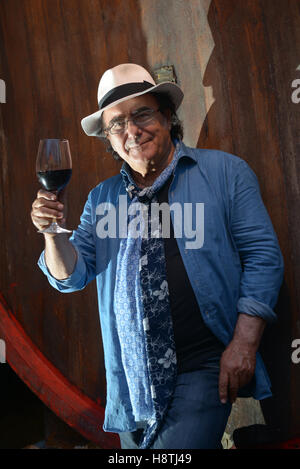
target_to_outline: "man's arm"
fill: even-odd
[[[239,389],[249,383],[253,376],[255,369],[256,359],[256,355],[264,329],[266,324],[265,320],[257,316],[251,316],[240,312],[232,339],[222,355],[220,364],[219,387],[220,402],[225,403],[229,397],[231,404],[235,401]]]
[[[45,259],[48,270],[55,279],[62,280],[68,278],[73,272],[77,259],[77,254],[75,249],[71,242],[70,242],[67,234],[50,234],[44,233],[45,247]],[[65,197],[65,192],[64,191],[60,194],[61,200],[58,200],[56,195],[50,192],[44,190],[40,190],[34,203],[33,201],[31,215],[32,221],[38,230],[45,228],[49,224],[50,224],[54,217],[59,220],[63,226],[64,224],[66,216]]]
[[[233,336],[222,356],[220,366],[220,372],[219,391],[221,400],[226,400],[229,392],[230,401],[234,401],[237,395],[238,389],[246,385],[252,378],[255,370],[256,354],[266,323],[276,321],[276,316],[273,309],[276,303],[279,291],[283,278],[283,259],[275,232],[260,193],[259,183],[255,174],[245,161],[241,161],[236,165],[231,165],[230,204],[230,229],[241,260],[242,268],[239,296],[237,304],[238,317]]]
[[[90,196],[89,196],[81,216],[81,222],[69,239],[67,234],[44,234],[45,242],[45,249],[42,253],[38,261],[38,265],[47,277],[50,284],[59,291],[66,293],[81,290],[91,281],[95,278],[96,274],[95,266],[96,262],[96,248],[93,233]],[[32,205],[31,217],[35,227],[39,230],[50,224],[55,216],[64,227],[67,210],[64,194],[58,201],[54,194],[43,190],[40,190],[36,199]]]
[[[73,272],[76,264],[77,258],[77,254],[75,249],[71,242],[70,242],[67,233],[55,235],[44,235],[45,241],[45,259],[47,267],[49,271],[53,277],[59,280],[63,280],[69,277]]]

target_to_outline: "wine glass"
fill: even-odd
[[[39,181],[47,191],[50,191],[54,193],[58,196],[59,191],[63,189],[68,183],[71,177],[72,171],[72,163],[70,149],[68,140],[64,139],[44,139],[39,141],[39,145],[36,162],[36,173]],[[61,227],[57,222],[55,217],[50,226],[38,231],[40,233],[71,233],[73,232]]]

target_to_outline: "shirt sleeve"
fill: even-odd
[[[73,245],[77,254],[77,260],[73,272],[67,279],[59,280],[52,276],[47,267],[45,260],[45,251],[42,252],[38,261],[38,265],[47,277],[50,284],[59,291],[65,293],[72,292],[83,289],[90,281],[94,279],[96,275],[95,271],[96,259],[96,248],[92,218],[92,212],[91,193],[89,196],[80,219],[80,224],[76,230],[74,230],[69,240]]]
[[[260,317],[269,322],[275,321],[277,317],[273,310],[276,304],[281,284],[283,280],[284,268],[283,258],[275,231],[261,196],[259,185],[256,175],[245,161],[241,160],[236,167],[233,186],[231,188],[230,205],[231,230],[239,253],[243,271],[240,284],[240,293],[237,308],[238,312]]]

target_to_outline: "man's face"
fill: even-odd
[[[107,135],[113,148],[119,155],[123,159],[136,171],[143,173],[151,171],[151,166],[155,171],[157,167],[165,166],[169,163],[168,159],[172,148],[172,143],[170,135],[170,118],[165,116],[160,112],[155,112],[149,122],[145,125],[137,125],[130,120],[124,130],[121,134]],[[104,128],[108,127],[111,123],[118,119],[129,118],[135,115],[137,111],[148,109],[158,111],[159,105],[155,97],[150,94],[145,94],[125,101],[103,112],[103,124]]]

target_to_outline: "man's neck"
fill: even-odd
[[[154,166],[151,162],[145,172],[137,171],[132,168],[130,170],[132,177],[139,188],[143,189],[143,188],[152,186],[154,182],[158,177],[170,163],[172,161],[175,149],[172,144],[172,148],[169,154],[168,158],[164,164],[160,166]]]
[[[162,171],[163,169],[160,171],[154,171],[151,173],[149,172],[144,175],[146,176],[144,176],[140,173],[136,171],[135,172],[132,168],[130,169],[132,177],[137,186],[142,189],[143,188],[147,187],[152,186],[154,182],[159,175]]]

